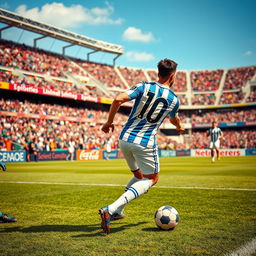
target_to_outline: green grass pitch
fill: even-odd
[[[206,255],[227,255],[244,244],[256,237],[256,157],[226,157],[212,164],[209,158],[193,158],[187,157],[165,158],[160,159],[161,167],[160,179],[156,186],[146,194],[128,204],[125,211],[126,219],[111,223],[111,234],[105,235],[100,228],[100,219],[98,215],[98,209],[112,202],[123,192],[124,186],[132,176],[128,169],[124,160],[108,160],[81,162],[67,162],[61,161],[51,162],[11,163],[7,164],[8,171],[0,173],[0,209],[18,218],[16,223],[0,223],[0,256],[8,256],[46,256],[50,255],[57,256],[61,255],[69,256],[140,255],[175,255],[179,256]],[[159,231],[156,227],[154,221],[154,213],[161,205],[170,205],[176,208],[180,215],[180,224],[172,231]]]

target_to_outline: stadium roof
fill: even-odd
[[[93,52],[99,51],[111,53],[119,55],[123,54],[123,47],[119,45],[109,43],[91,38],[68,31],[64,29],[59,28],[40,22],[30,19],[24,17],[17,14],[0,8],[0,22],[4,23],[9,25],[0,30],[0,32],[5,29],[7,29],[14,26],[23,29],[37,33],[44,36],[39,38],[34,39],[34,45],[36,48],[36,41],[45,37],[52,37],[72,44],[68,46],[77,45],[92,49],[93,49]],[[63,48],[63,54],[65,49]]]

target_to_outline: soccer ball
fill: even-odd
[[[178,223],[179,221],[179,215],[177,211],[174,207],[168,206],[161,206],[156,212],[154,217],[157,227],[162,230],[173,230]]]

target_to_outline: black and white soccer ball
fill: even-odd
[[[178,212],[174,207],[170,206],[161,206],[156,212],[154,218],[155,218],[155,222],[158,228],[162,230],[173,230],[177,225],[179,221],[179,216]]]

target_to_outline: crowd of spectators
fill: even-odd
[[[75,142],[75,149],[103,149],[106,143],[110,139],[110,135],[106,135],[100,130],[101,126],[97,125],[92,122],[88,122],[84,123],[60,120],[39,119],[29,118],[12,117],[2,116],[0,119],[0,132],[2,140],[0,143],[2,149],[7,148],[7,141],[12,145],[10,149],[27,149],[30,142],[34,140],[37,150],[47,150],[45,151],[53,150],[68,149],[69,143],[71,140]],[[117,148],[118,136],[122,126],[116,124],[116,133],[111,134],[112,144],[112,149]]]
[[[88,72],[97,79],[107,86],[111,87],[111,88],[115,87],[119,88],[126,89],[126,87],[113,66],[95,63],[87,62],[83,62],[81,61],[77,63],[80,65]]]
[[[220,83],[221,78],[223,73],[223,70],[214,70],[210,71],[193,71],[190,73],[192,90],[194,91],[198,91],[202,92],[207,91],[211,91],[218,90]]]
[[[223,137],[220,142],[221,148],[256,148],[256,131],[254,130],[244,130],[236,131],[232,130],[226,131],[227,130],[223,131]],[[191,148],[198,149],[204,149],[209,148],[210,140],[208,136],[207,137],[207,132],[193,132],[192,135],[192,141]]]
[[[3,82],[7,82],[11,84],[16,84],[35,87],[38,88],[42,88],[57,91],[63,91],[86,95],[101,97],[103,96],[102,92],[98,90],[94,87],[89,86],[88,84],[81,81],[79,85],[71,81],[67,80],[47,79],[43,76],[39,75],[35,73],[34,75],[23,73],[24,74],[20,73],[22,75],[15,74],[15,70],[14,72],[0,69],[0,81]]]
[[[188,100],[187,96],[183,94],[178,94],[180,95],[177,95],[180,101],[180,105],[188,105]]]
[[[0,41],[0,65],[3,66],[37,73],[55,77],[66,77],[64,72],[67,72],[83,76],[86,74],[80,70],[77,66],[60,55],[59,55],[34,48],[28,46],[12,43],[5,41]]]
[[[215,103],[215,94],[213,93],[206,93],[202,94],[193,94],[192,101],[192,105],[214,105]]]
[[[147,79],[142,69],[137,69],[125,67],[119,67],[119,69],[122,75],[127,82],[129,86],[130,87],[135,85],[142,81],[147,81]]]
[[[48,104],[43,103],[39,104],[33,103],[26,100],[25,101],[13,100],[6,99],[0,98],[0,111],[17,112],[17,113],[32,114],[44,115],[60,117],[72,117],[86,119],[91,123],[95,125],[104,123],[107,120],[108,114],[106,111],[102,111],[98,110],[74,107],[66,106],[68,105]],[[115,121],[117,124],[122,125],[125,119],[126,119],[126,115],[119,113],[116,114]]]
[[[223,92],[223,94],[221,96],[220,101],[220,105],[224,104],[228,104],[241,103],[241,102],[244,98],[244,93],[240,91],[236,92]]]
[[[192,124],[201,124],[210,123],[214,120],[218,122],[218,123],[225,122],[252,122],[256,121],[256,109],[244,110],[240,110],[231,109],[220,112],[216,111],[210,111],[193,114],[191,116],[191,120]]]
[[[255,76],[256,72],[256,66],[250,66],[252,67],[248,67],[236,68],[228,70],[225,81],[224,86],[224,90],[238,89],[242,87],[250,80]]]
[[[119,113],[116,115],[115,122],[116,125],[114,134],[108,135],[104,134],[101,130],[101,126],[107,119],[108,113],[104,111],[53,104],[39,104],[26,101],[3,99],[0,99],[0,110],[8,112],[17,113],[17,116],[12,114],[2,115],[0,118],[0,149],[10,150],[27,149],[29,143],[33,140],[38,150],[51,150],[68,149],[69,141],[74,141],[76,149],[104,149],[111,136],[112,145],[112,149],[118,148],[118,137],[124,123],[127,119],[126,115]],[[181,112],[179,115],[183,123],[211,123],[214,118],[219,122],[243,122],[256,121],[256,109],[249,110],[229,110],[222,112],[209,111],[202,113],[192,114],[191,119],[187,117],[186,112]],[[252,130],[230,131],[224,131],[224,137],[221,144],[223,148],[252,147],[256,147],[256,131]],[[159,149],[178,149],[187,148],[188,145],[178,143],[160,133],[158,136]],[[209,140],[206,135],[206,132],[192,132],[192,141],[191,148],[208,148]],[[37,118],[25,114],[39,114]],[[79,118],[79,121],[72,120],[73,117]],[[65,121],[62,117],[66,117]],[[52,118],[53,116],[59,118]]]
[[[253,87],[251,90],[249,97],[246,99],[246,102],[251,103],[252,102],[256,102],[256,87]]]

